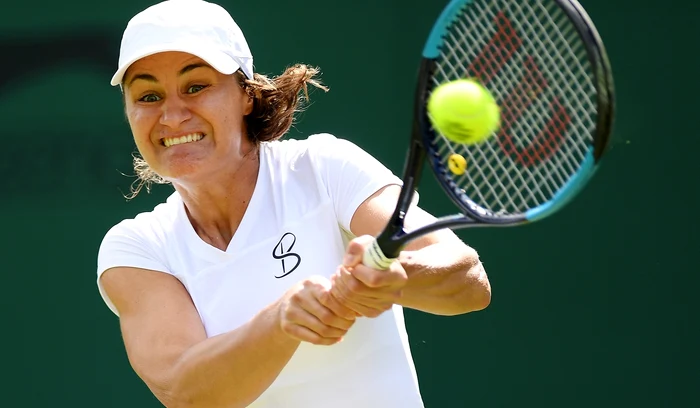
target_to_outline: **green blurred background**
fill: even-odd
[[[682,1],[662,4],[645,0],[583,0],[606,43],[614,67],[618,111],[612,148],[594,182],[561,214],[535,225],[511,229],[461,231],[460,235],[480,251],[493,285],[492,305],[483,312],[448,319],[407,311],[407,320],[426,407],[664,407],[692,405],[699,376],[689,347],[697,344],[689,299],[697,282],[698,215],[696,118],[690,111],[698,94],[693,79],[696,68],[698,2]],[[4,292],[2,298],[3,328],[0,340],[4,352],[1,407],[160,407],[131,369],[122,346],[117,320],[101,301],[95,285],[96,252],[104,232],[117,221],[150,209],[171,192],[167,186],[129,202],[122,198],[132,180],[130,160],[134,147],[122,110],[119,92],[107,84],[116,63],[121,32],[129,18],[153,1],[131,0],[112,2],[38,0],[8,3],[0,15],[0,115],[4,137],[0,154],[0,206]],[[255,55],[257,72],[278,75],[289,63],[304,62],[320,66],[331,93],[313,92],[313,103],[289,135],[300,138],[315,132],[330,132],[356,142],[399,173],[403,164],[417,64],[424,39],[446,0],[265,1],[261,2],[222,0],[244,31]],[[422,205],[439,216],[454,211],[428,175],[422,188]]]

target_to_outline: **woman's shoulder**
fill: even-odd
[[[282,161],[286,160],[292,162],[302,158],[312,158],[310,159],[338,156],[341,157],[359,148],[354,143],[348,140],[329,133],[316,133],[304,138],[289,138],[263,143],[263,147],[273,160]]]
[[[306,137],[298,138],[286,137],[275,141],[263,142],[263,146],[264,146],[273,151],[287,151],[291,152],[308,150],[320,146],[327,146],[342,140],[334,135],[329,133],[315,133]]]
[[[117,235],[126,237],[151,239],[165,236],[169,230],[173,229],[179,213],[179,208],[181,201],[178,194],[175,192],[164,201],[154,206],[152,210],[140,212],[132,217],[123,219],[108,230],[106,237]]]

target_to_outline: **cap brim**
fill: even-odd
[[[131,65],[142,58],[162,52],[185,52],[197,56],[206,62],[222,74],[229,75],[237,71],[242,66],[230,56],[220,50],[208,49],[200,45],[176,44],[162,44],[157,47],[144,48],[133,54],[133,56],[116,71],[111,80],[111,86],[121,85],[126,72]],[[246,72],[246,77],[250,74]]]

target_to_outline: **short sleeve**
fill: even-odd
[[[105,292],[101,284],[100,278],[106,270],[116,267],[132,267],[169,273],[166,264],[154,254],[158,253],[153,250],[153,240],[148,238],[148,235],[134,227],[135,220],[125,220],[111,228],[102,240],[98,253],[97,264],[97,283],[100,294],[107,305],[114,313],[118,315],[116,308]]]
[[[334,205],[339,223],[345,230],[350,231],[350,223],[357,208],[368,198],[383,187],[390,185],[401,185],[403,181],[378,160],[357,145],[350,141],[327,134],[321,134],[308,137],[314,155],[313,159],[320,173],[321,180]]]

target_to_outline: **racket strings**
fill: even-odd
[[[436,153],[446,160],[452,154],[459,154],[467,158],[468,168],[463,175],[451,175],[452,179],[470,199],[493,213],[522,213],[549,201],[580,168],[591,143],[596,121],[596,92],[585,47],[567,16],[552,2],[533,0],[520,2],[475,0],[451,26],[446,34],[433,79],[435,85],[463,77],[476,77],[493,93],[501,107],[501,131],[489,140],[476,146],[466,146],[449,141],[440,135],[435,140]]]

